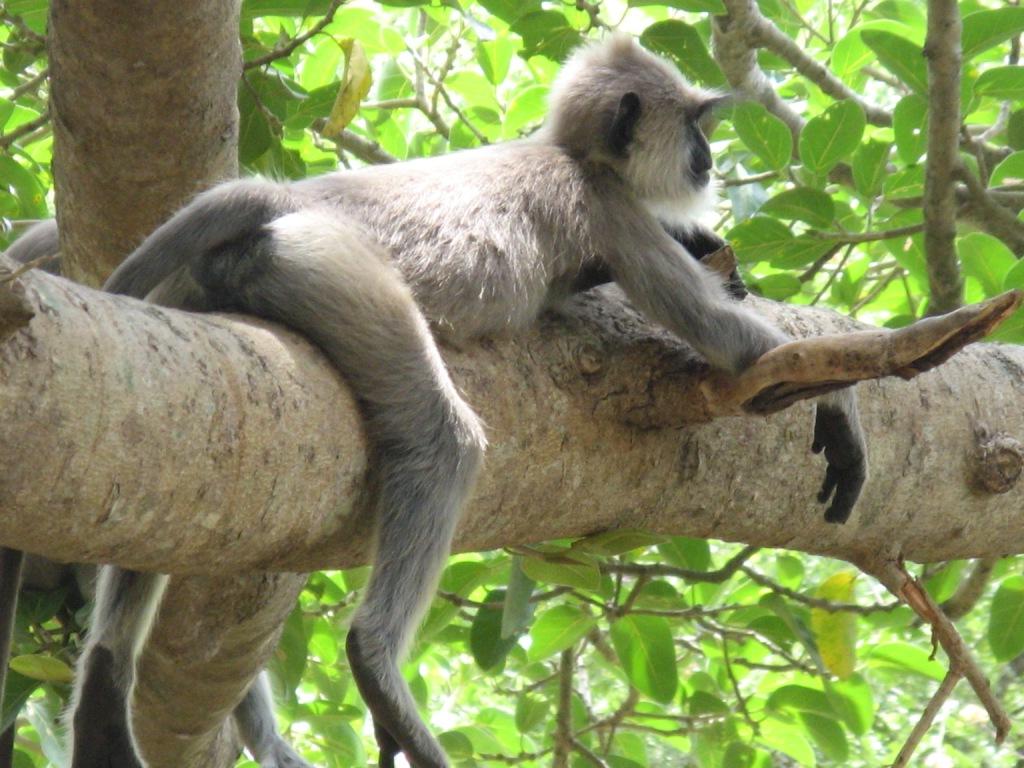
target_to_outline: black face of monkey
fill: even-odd
[[[694,123],[688,127],[688,138],[690,145],[690,164],[689,173],[694,183],[699,189],[708,185],[710,181],[710,174],[713,164],[709,143],[698,125]]]

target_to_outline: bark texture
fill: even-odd
[[[48,47],[51,76],[51,106],[54,135],[54,177],[62,234],[64,274],[78,282],[100,285],[119,262],[172,211],[202,188],[237,175],[236,145],[238,121],[235,94],[241,67],[237,0],[54,0],[50,5]]]
[[[810,406],[799,405],[775,416],[709,420],[698,391],[709,371],[685,346],[643,321],[611,291],[585,294],[560,318],[518,338],[489,340],[445,353],[455,379],[487,423],[491,444],[484,474],[458,534],[459,549],[482,549],[617,528],[632,528],[790,548],[852,560],[877,551],[921,561],[1024,552],[1020,483],[995,494],[978,485],[979,462],[1012,460],[1005,451],[986,450],[995,434],[1017,441],[1024,432],[1024,350],[1012,346],[977,345],[911,383],[891,379],[859,386],[873,474],[853,520],[847,526],[827,526],[813,497],[824,467],[810,452]],[[114,561],[135,568],[208,575],[257,567],[298,572],[365,562],[369,527],[362,483],[366,464],[358,417],[342,383],[311,346],[287,332],[226,317],[195,316],[100,294],[48,276],[32,274],[18,288],[37,315],[0,345],[0,466],[0,542],[61,560]],[[798,337],[855,327],[833,313],[758,302],[760,308]]]

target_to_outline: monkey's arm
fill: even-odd
[[[687,255],[676,239],[670,239],[662,228],[639,212],[632,216],[629,210],[620,212],[627,237],[615,243],[607,258],[617,281],[634,304],[648,316],[690,343],[715,366],[736,375],[747,369],[766,352],[791,340],[786,335],[726,296],[719,280]],[[824,515],[828,522],[844,522],[849,516],[867,478],[866,447],[853,391],[829,393],[818,402],[812,451],[824,453],[827,463],[826,475],[818,498],[821,503],[833,502]],[[697,247],[717,245],[713,235],[696,239]],[[648,249],[641,252],[637,244],[648,243]]]

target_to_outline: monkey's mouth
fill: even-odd
[[[693,173],[692,176],[695,184],[698,188],[702,188],[708,186],[710,182],[710,171],[704,171],[699,173]]]

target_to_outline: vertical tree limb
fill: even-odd
[[[956,223],[956,208],[954,186],[956,169],[959,163],[961,27],[957,0],[928,0],[928,25],[924,53],[928,63],[928,148],[926,162],[923,208],[925,225],[924,239],[930,290],[929,314],[941,314],[961,306],[963,302],[963,282],[955,249]]]

